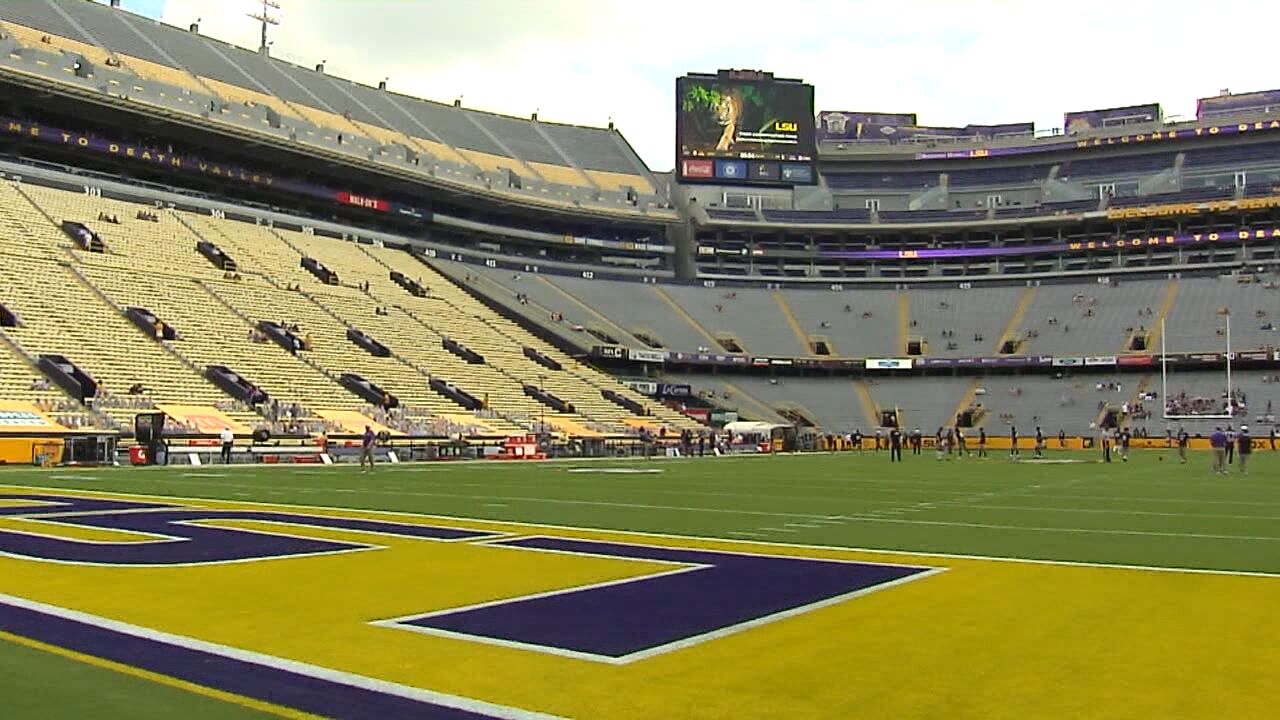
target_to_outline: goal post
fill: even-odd
[[[1170,393],[1170,379],[1169,358],[1167,349],[1168,335],[1166,321],[1162,319],[1160,327],[1161,402],[1163,420],[1176,422],[1202,420],[1233,420],[1236,416],[1235,394],[1232,379],[1232,364],[1234,357],[1231,342],[1231,316],[1229,309],[1223,314],[1224,320],[1225,396],[1220,403],[1215,404],[1216,411],[1196,411],[1193,406],[1183,407],[1174,407],[1172,400],[1175,396]],[[1223,389],[1217,388],[1214,394],[1221,393]]]

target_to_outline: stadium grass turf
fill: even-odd
[[[1013,463],[1002,455],[938,462],[930,452],[891,465],[885,452],[690,460],[571,461],[544,463],[476,463],[382,466],[369,475],[348,464],[331,467],[288,466],[116,468],[46,471],[13,468],[0,472],[0,484],[381,510],[761,541],[1067,561],[1280,573],[1280,453],[1254,452],[1248,474],[1211,475],[1208,453],[1193,453],[1183,466],[1172,451],[1134,450],[1129,463],[1100,464],[1093,453],[1049,452],[1048,459],[1083,461],[1059,464]],[[0,641],[0,697],[32,698],[6,708],[5,718],[152,717],[182,715],[192,719],[254,716],[251,710]]]
[[[246,720],[276,716],[139,677],[132,676],[12,642],[0,641],[0,696],[3,700],[3,717],[8,719],[79,720],[87,718],[143,720],[169,720],[173,718],[188,720]]]

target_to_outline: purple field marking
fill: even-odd
[[[670,572],[432,613],[378,623],[382,624],[609,662],[625,662],[702,639],[729,633],[771,617],[784,615],[937,570],[933,568],[668,548],[546,537],[494,541],[493,546],[663,562],[686,566]]]
[[[80,653],[237,695],[322,716],[355,720],[384,720],[388,718],[421,718],[425,720],[473,720],[550,718],[544,715],[399,685],[169,635],[7,596],[0,595],[0,631]]]
[[[38,494],[2,494],[0,500],[23,500],[44,503],[39,506],[0,507],[0,516],[18,516],[89,512],[103,512],[129,510],[156,509],[175,506],[171,503],[157,503],[124,501],[84,497]]]
[[[26,516],[74,526],[144,533],[162,538],[151,542],[91,542],[0,530],[0,554],[56,562],[134,566],[179,565],[235,562],[367,550],[375,545],[297,537],[286,534],[201,526],[198,522],[242,520],[385,534],[442,541],[471,540],[499,535],[493,532],[360,519],[253,510],[165,509],[163,505],[118,504],[102,505],[105,501],[71,502],[76,499],[34,495],[28,496],[0,496],[2,498],[48,500],[65,504],[27,511]],[[102,514],[64,515],[60,513],[98,511]]]

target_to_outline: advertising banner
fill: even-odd
[[[1280,225],[1219,232],[1134,236],[1092,241],[1075,241],[1000,247],[929,248],[904,250],[822,251],[820,256],[830,258],[855,259],[916,259],[1017,256],[1098,250],[1131,251],[1162,247],[1180,247],[1222,243],[1245,243],[1253,241],[1280,239]]]
[[[977,148],[958,150],[932,150],[915,153],[915,159],[928,160],[956,159],[1019,155],[1116,145],[1125,145],[1163,142],[1197,138],[1237,135],[1241,134],[1280,130],[1280,119],[1231,124],[1226,124],[1167,130],[1161,129],[1146,132],[1024,145],[993,148]]]
[[[658,394],[658,384],[654,382],[642,381],[627,381],[623,383],[628,387],[644,395],[653,396]]]
[[[666,360],[668,353],[664,351],[660,351],[636,349],[628,349],[628,355],[629,359],[641,362],[661,363]]]
[[[912,358],[866,358],[865,363],[865,369],[891,370],[910,369],[914,366]]]
[[[143,164],[250,186],[269,188],[389,213],[393,206],[389,201],[356,194],[233,164],[181,153],[170,146],[162,148],[108,138],[0,116],[0,126],[8,134],[88,152],[109,155]],[[431,213],[410,206],[396,204],[398,214],[427,219]]]

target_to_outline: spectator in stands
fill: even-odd
[[[312,338],[309,332],[304,337],[302,341],[302,349],[309,352],[312,348]]]

